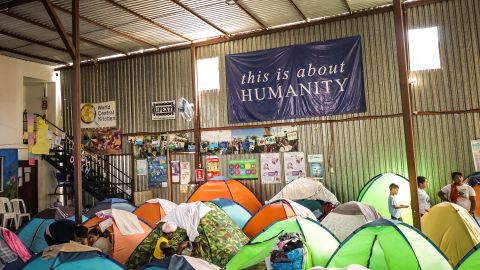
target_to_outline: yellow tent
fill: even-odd
[[[454,266],[475,246],[480,243],[480,228],[470,214],[464,208],[452,203],[444,202],[433,207],[421,218],[422,232],[436,244],[445,254],[448,258],[451,265]]]

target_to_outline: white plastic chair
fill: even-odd
[[[9,199],[5,197],[0,197],[0,217],[2,217],[2,227],[7,227],[7,221],[12,220],[13,220],[14,224],[15,224],[15,228],[18,228],[18,225],[17,214],[12,211],[12,208]]]
[[[27,217],[29,221],[31,219],[30,214],[31,213],[28,213],[24,202],[23,199],[12,199],[10,201],[13,208],[13,212],[16,214],[17,224],[16,230],[17,229],[22,225],[23,218]],[[23,212],[22,210],[23,208]]]

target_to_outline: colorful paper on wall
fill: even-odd
[[[206,162],[207,180],[208,180],[218,176],[220,176],[219,163],[219,157],[217,156],[207,156],[206,158]]]
[[[324,175],[323,160],[323,155],[319,154],[315,154],[317,155],[308,155],[308,159],[310,171],[310,177],[322,179]]]
[[[41,117],[36,117],[37,124],[36,141],[34,146],[32,148],[32,152],[33,154],[42,155],[49,155],[49,150],[50,150],[49,146],[49,142],[47,138],[48,129],[48,125],[45,122]]]
[[[228,160],[228,176],[233,179],[258,179],[258,160],[256,159],[249,159],[247,160]]]
[[[181,162],[180,165],[180,180],[181,184],[186,184],[190,183],[191,179],[191,173],[190,166],[190,162]]]
[[[302,152],[291,152],[287,153],[284,153],[284,163],[285,181],[287,184],[293,181],[298,178],[303,177],[305,177],[306,173],[304,153]]]
[[[181,184],[180,187],[180,193],[183,194],[187,194],[188,192],[188,184]]]
[[[479,171],[480,169],[480,140],[473,140],[475,141],[471,141],[471,146],[473,157],[475,167],[475,171]]]
[[[148,186],[150,187],[154,187],[156,188],[166,186],[167,176],[167,169],[166,156],[159,156],[155,157],[150,157],[146,160],[148,160]]]
[[[280,154],[278,153],[268,153],[264,154],[261,154],[261,178],[262,184],[281,184],[281,169]]]
[[[0,192],[8,191],[8,193],[15,192],[13,185],[18,178],[18,149],[0,149],[0,157],[2,157],[2,161],[0,164],[0,166],[3,165],[0,171],[2,172],[2,176],[0,180],[2,180],[0,187]],[[15,195],[13,194],[3,194],[6,196]],[[5,190],[9,189],[9,185],[11,186],[11,190]]]
[[[137,176],[146,176],[148,172],[147,165],[147,160],[145,159],[137,159],[136,162],[136,170]]]
[[[171,161],[171,168],[172,182],[175,183],[179,183],[180,181],[180,162],[178,161]]]
[[[120,130],[116,128],[102,128],[98,129],[82,129],[82,143],[83,147],[93,153],[100,155],[107,155],[122,154],[122,142],[120,132]]]

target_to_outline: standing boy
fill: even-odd
[[[438,194],[442,201],[449,201],[463,207],[472,214],[473,214],[476,207],[476,195],[474,189],[470,186],[464,183],[463,173],[459,172],[453,172],[451,175],[453,183],[450,184],[442,188],[438,193]],[[447,195],[449,198],[448,200]]]
[[[398,203],[396,194],[397,195],[399,191],[399,186],[394,183],[393,183],[389,185],[390,193],[388,200],[388,206],[391,217],[391,219],[401,221],[403,221],[401,214],[400,208],[406,208],[410,207],[407,205],[403,205]]]

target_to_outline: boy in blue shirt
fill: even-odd
[[[397,195],[399,191],[399,186],[394,183],[393,183],[389,185],[390,193],[388,200],[388,207],[391,217],[391,219],[401,221],[403,221],[401,214],[400,208],[406,208],[410,207],[407,205],[403,205],[398,203],[396,194]]]

